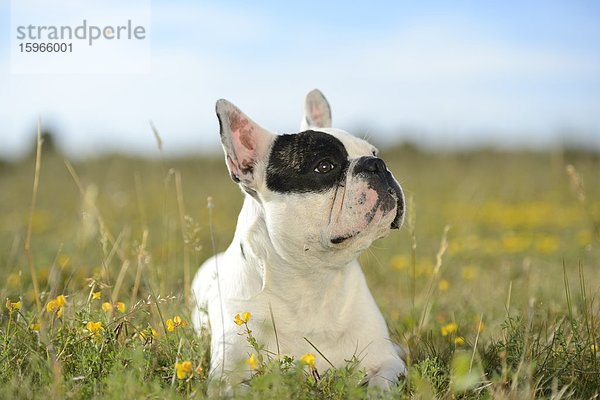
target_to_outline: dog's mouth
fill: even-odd
[[[404,218],[405,211],[405,207],[404,196],[402,191],[399,185],[398,185],[394,179],[393,182],[396,188],[390,187],[388,190],[388,195],[392,197],[393,201],[395,202],[396,210],[396,214],[394,219],[391,224],[391,229],[400,229]]]
[[[333,237],[331,240],[331,243],[334,244],[340,244],[348,240],[353,238],[359,234],[361,232],[358,232],[354,233],[350,233],[346,235]]]
[[[333,235],[330,240],[331,244],[338,245],[347,242],[355,238],[371,227],[378,224],[384,219],[389,220],[390,213],[394,212],[394,216],[387,228],[376,228],[382,238],[389,229],[399,229],[402,224],[405,212],[405,204],[402,190],[397,182],[389,172],[384,178],[368,183],[369,190],[376,195],[376,200],[370,209],[364,214],[362,223],[353,230],[347,231],[337,235]],[[339,195],[345,198],[346,192],[346,184],[340,184],[336,190],[335,198]],[[360,200],[358,205],[362,204]],[[334,198],[334,204],[336,203]]]

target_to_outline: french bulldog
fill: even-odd
[[[254,350],[249,346],[241,326],[233,322],[236,313],[251,312],[248,326],[257,342],[264,346],[264,354],[293,356],[297,359],[306,353],[317,354],[315,368],[322,372],[333,366],[342,368],[354,357],[365,371],[369,387],[390,388],[407,372],[398,347],[390,339],[386,323],[369,290],[357,258],[375,240],[400,227],[405,211],[403,191],[373,145],[344,131],[331,128],[331,109],[321,91],[313,90],[306,96],[305,113],[299,133],[276,135],[261,127],[231,103],[221,99],[215,104],[228,173],[245,194],[234,237],[228,249],[205,262],[194,278],[192,288],[195,304],[192,319],[196,331],[209,330],[211,334],[211,378],[224,378],[232,385],[243,381],[251,375],[251,370],[244,362]]]

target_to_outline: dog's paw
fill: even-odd
[[[398,381],[397,379],[393,381],[379,375],[375,375],[369,379],[367,387],[370,392],[376,392],[380,391],[387,392],[392,388],[397,385]]]
[[[367,378],[368,380],[368,387],[369,391],[388,391],[397,385],[400,378],[406,376],[407,372],[406,366],[402,360],[398,358],[395,358],[382,363],[377,370],[370,373]]]

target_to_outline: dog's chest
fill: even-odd
[[[369,309],[371,303],[370,298],[363,298],[366,291],[350,276],[342,281],[329,283],[330,287],[324,287],[320,290],[296,285],[287,291],[274,293],[267,289],[246,304],[253,314],[253,322],[249,325],[259,343],[264,343],[269,351],[298,356],[310,352],[317,354],[320,350],[333,363],[338,365],[351,357],[370,343],[373,336],[370,328],[378,324],[368,322],[377,311]],[[367,322],[367,327],[359,325]]]
[[[265,344],[266,349],[275,354],[291,355],[298,357],[303,354],[323,352],[326,358],[336,365],[340,365],[354,353],[358,342],[364,342],[368,340],[356,337],[356,329],[352,329],[347,315],[342,315],[337,307],[315,308],[298,304],[298,307],[284,307],[280,304],[274,307],[270,306],[274,313],[267,307],[266,312],[259,312],[253,324],[249,325],[258,342]],[[321,358],[321,363],[326,361]]]

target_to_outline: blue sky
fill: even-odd
[[[111,151],[157,154],[148,120],[153,120],[162,135],[165,152],[174,154],[210,151],[218,148],[218,125],[213,113],[215,100],[222,97],[231,100],[263,126],[279,133],[296,131],[301,117],[303,95],[314,87],[321,88],[332,104],[334,125],[380,144],[411,140],[430,146],[470,146],[492,144],[504,147],[552,146],[574,133],[582,144],[600,148],[600,2],[553,1],[449,2],[372,1],[356,4],[345,2],[249,2],[151,1],[151,72],[142,74],[11,74],[9,69],[10,1],[0,0],[0,153],[0,157],[17,157],[29,148],[37,117],[57,132],[59,144],[75,158]]]

